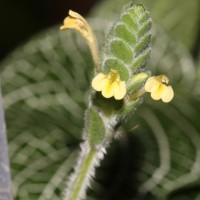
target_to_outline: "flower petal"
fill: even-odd
[[[114,93],[114,97],[116,100],[120,100],[123,99],[126,94],[126,86],[125,81],[118,81],[120,82],[115,82]]]
[[[157,76],[154,78],[163,83],[167,83],[168,84],[169,82],[169,78],[165,75],[161,75]]]
[[[151,91],[151,96],[154,100],[158,100],[161,99],[162,95],[165,90],[167,86],[166,86],[161,83],[159,84],[158,84],[154,86],[153,87]]]
[[[87,32],[87,21],[79,14],[71,10],[69,12],[69,16],[67,16],[64,20],[64,25],[60,27],[61,30],[70,29],[74,29],[82,33],[83,32]]]
[[[64,21],[64,25],[60,27],[61,30],[72,29],[74,29],[78,31],[81,31],[80,25],[77,23],[77,19],[73,18],[72,18],[69,16],[65,18]]]
[[[114,95],[114,91],[113,88],[115,87],[112,83],[111,85],[111,81],[108,79],[107,78],[104,86],[102,90],[102,95],[106,98],[110,98]]]
[[[171,86],[166,86],[165,90],[163,92],[161,97],[162,101],[166,103],[170,102],[173,98],[174,96],[174,92]]]
[[[101,91],[103,96],[106,98],[110,98],[114,96],[115,99],[117,100],[121,100],[126,94],[126,82],[124,81],[120,81],[120,77],[117,71],[111,69],[108,75],[105,75],[102,73],[97,74],[93,79],[91,84],[94,90],[99,91]]]
[[[91,84],[94,90],[99,91],[103,91],[101,90],[105,87],[107,78],[106,77],[103,73],[100,73],[94,77],[92,81],[92,84]]]
[[[144,87],[146,92],[151,92],[154,86],[159,85],[159,81],[156,80],[154,76],[149,78],[148,79],[146,82]]]

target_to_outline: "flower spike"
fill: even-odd
[[[64,25],[60,27],[61,30],[72,29],[74,29],[80,33],[86,41],[89,47],[92,54],[93,60],[96,67],[98,70],[99,62],[99,55],[97,41],[95,36],[90,26],[86,20],[79,14],[71,10],[69,10],[69,16],[67,16],[64,20]]]
[[[148,79],[145,84],[145,88],[144,86],[146,92],[150,92],[151,93],[151,97],[155,100],[159,100],[160,98],[163,102],[167,103],[170,102],[173,98],[174,97],[174,93],[173,89],[170,85],[168,86],[164,84],[162,83],[164,83],[168,84],[169,80],[167,76],[163,75],[158,75],[160,76],[153,76],[149,78]]]
[[[119,73],[115,70],[111,69],[108,75],[105,75],[102,73],[97,74],[92,81],[92,85],[93,89],[97,91],[101,91],[102,95],[106,98],[110,98],[114,96],[114,97],[116,100],[120,100],[123,99],[126,94],[126,85],[125,81],[122,81],[121,82]]]

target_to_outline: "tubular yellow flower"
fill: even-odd
[[[108,75],[105,75],[102,73],[97,74],[92,81],[92,85],[93,89],[97,91],[101,91],[102,95],[106,98],[110,98],[114,96],[114,97],[116,100],[120,100],[123,99],[126,94],[126,85],[125,81],[122,81],[121,82],[119,73],[115,70],[113,70],[111,69]]]
[[[144,86],[146,92],[150,92],[151,93],[151,97],[155,100],[159,100],[160,98],[163,102],[167,103],[169,102],[173,99],[174,95],[174,92],[171,86],[168,86],[164,84],[164,83],[168,84],[169,80],[167,76],[163,75],[158,75],[160,76],[153,76],[149,78],[148,79],[145,84],[145,88]]]
[[[74,29],[78,31],[85,39],[86,40],[92,54],[93,59],[96,67],[98,70],[99,60],[99,54],[97,45],[97,41],[95,36],[90,26],[86,20],[79,14],[71,10],[69,12],[69,16],[64,19],[64,25],[60,27],[61,30],[72,29]]]

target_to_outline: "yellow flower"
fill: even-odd
[[[169,81],[168,77],[164,75],[159,75],[161,76],[153,76],[149,78],[148,79],[145,84],[145,88],[144,86],[146,92],[150,92],[151,93],[151,97],[155,100],[159,100],[160,98],[163,102],[167,103],[169,102],[173,99],[174,95],[174,92],[171,86],[167,86],[167,85]],[[164,84],[165,82],[166,84]]]
[[[64,25],[60,27],[61,30],[72,29],[74,29],[78,31],[85,37],[87,37],[88,33],[89,28],[90,29],[88,24],[86,20],[79,14],[71,10],[69,12],[69,16],[67,16],[64,20]]]
[[[119,73],[115,70],[113,70],[111,69],[108,75],[105,75],[102,73],[97,74],[92,81],[92,85],[93,89],[97,91],[101,91],[102,95],[106,98],[110,98],[114,96],[114,97],[116,100],[120,100],[123,99],[126,94],[126,85],[125,81],[122,81],[121,82]]]
[[[85,18],[84,18],[79,14],[71,10],[69,12],[69,16],[67,16],[64,20],[64,25],[59,28],[62,30],[70,29],[74,29],[77,31],[83,36],[87,43],[89,47],[92,54],[92,55],[96,68],[98,68],[99,62],[99,55],[96,38],[90,26],[86,20]]]

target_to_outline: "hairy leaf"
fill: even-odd
[[[86,126],[86,130],[87,136],[91,146],[94,147],[102,143],[105,136],[105,130],[106,132],[102,118],[100,116],[97,111],[91,108],[89,108],[86,113],[86,122],[85,120]]]
[[[106,74],[112,69],[117,70],[120,74],[121,79],[127,81],[136,71],[140,70],[145,65],[150,54],[151,24],[151,20],[148,13],[142,5],[134,5],[130,3],[125,6],[122,11],[119,17],[109,33],[108,38],[105,43],[105,46],[102,51],[101,62],[101,67]]]

